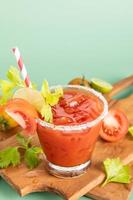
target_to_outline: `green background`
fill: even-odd
[[[11,51],[11,47],[18,46],[20,50],[31,79],[40,85],[43,79],[47,79],[50,84],[64,84],[74,77],[77,76],[85,75],[88,79],[92,77],[98,77],[114,82],[133,73],[133,14],[132,10],[133,6],[133,0],[128,0],[124,1],[118,0],[95,0],[91,1],[87,0],[69,0],[65,1],[61,0],[22,0],[4,0],[0,0],[0,77],[4,78],[6,71],[10,65],[17,65],[14,56]],[[17,193],[0,178],[0,199],[5,200],[21,200]],[[47,193],[35,193],[27,196],[21,199],[27,200],[42,199],[55,200],[61,198],[53,194]],[[87,198],[83,197],[82,200]]]

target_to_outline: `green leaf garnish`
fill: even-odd
[[[46,98],[46,102],[51,106],[53,106],[57,104],[61,96],[62,97],[63,96],[63,92],[62,88],[56,88],[54,93],[52,93],[48,94]]]
[[[1,151],[0,152],[0,168],[6,168],[11,165],[14,166],[18,165],[19,163],[20,165],[20,154],[18,150],[18,147],[9,147]]]
[[[25,161],[28,167],[31,169],[35,168],[40,163],[39,154],[42,153],[42,149],[39,147],[30,147],[32,148],[28,148],[25,153],[24,158]]]
[[[0,88],[3,93],[4,94],[5,94],[12,90],[13,88],[14,90],[14,83],[10,82],[6,80],[0,80]]]
[[[118,158],[114,159],[107,159],[103,162],[106,174],[106,178],[103,184],[101,185],[104,186],[108,183],[111,182],[126,183],[130,183],[131,180],[130,169],[128,165],[123,165],[123,163],[119,160],[121,159]]]
[[[33,138],[29,137],[28,138],[23,136],[22,134],[18,133],[17,135],[16,133],[16,138],[20,145],[26,149],[31,145],[31,141],[32,139]]]
[[[11,66],[7,72],[7,77],[11,83],[12,83],[16,86],[23,86],[24,88],[25,84],[24,86],[24,82],[21,78],[20,75],[20,71],[15,67]]]
[[[1,96],[0,100],[0,104],[2,104],[6,103],[8,99],[12,96],[14,88],[15,87],[14,84],[6,80],[0,80],[0,94]]]
[[[51,106],[53,106],[57,104],[61,96],[62,98],[63,95],[63,89],[61,87],[54,90],[56,91],[52,92],[49,90],[48,82],[45,80],[42,85],[41,93],[45,100],[45,102]]]
[[[42,95],[45,99],[49,93],[50,94],[49,86],[47,81],[45,80],[44,80],[42,85],[41,92]]]
[[[16,136],[16,138],[20,145],[19,145],[15,147],[11,147],[5,148],[6,149],[0,151],[0,168],[6,168],[11,165],[14,166],[18,165],[22,159],[20,154],[19,149],[23,149],[24,153],[24,158],[22,155],[22,157],[25,161],[27,166],[31,169],[32,169],[37,166],[40,162],[40,160],[39,156],[42,152],[42,151],[41,147],[33,146],[31,144],[31,137],[25,137],[22,135],[18,133]]]
[[[45,120],[46,121],[50,123],[52,123],[53,119],[52,110],[50,105],[45,103],[44,103],[43,107],[41,109],[41,114],[43,118],[44,116]]]
[[[132,137],[133,135],[133,126],[130,126],[128,130],[128,131]]]
[[[32,146],[31,143],[32,138],[30,137],[26,138],[28,137],[25,137],[22,135],[18,133],[16,136],[17,141],[19,142],[23,149],[24,148],[25,150],[24,159],[28,167],[31,169],[35,168],[40,162],[39,153],[40,155],[42,153],[42,149],[39,147]]]
[[[18,88],[16,87],[24,86],[24,82],[22,81],[20,77],[20,73],[18,69],[12,66],[11,66],[8,71],[7,74],[7,76],[8,80],[0,80],[0,91],[1,93],[0,104],[3,104],[7,102],[9,98],[10,99],[12,97],[14,90],[14,89]]]
[[[44,116],[45,121],[50,122],[48,123],[52,123],[53,119],[51,106],[52,106],[56,105],[59,101],[59,100],[63,95],[63,89],[59,87],[60,88],[55,89],[55,91],[53,92],[50,91],[48,84],[49,83],[45,80],[42,85],[41,92],[42,95],[44,99],[44,104],[41,110],[41,114],[43,118]]]
[[[9,80],[0,80],[0,93],[1,97],[0,100],[0,104],[4,104],[5,103],[13,96],[14,90],[19,88],[22,87],[26,87],[25,83],[23,79],[21,79],[20,72],[16,67],[11,66],[7,72],[7,79]],[[36,89],[37,86],[33,83],[31,83],[33,89]]]

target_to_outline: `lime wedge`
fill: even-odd
[[[34,89],[28,88],[21,88],[19,89],[14,93],[13,98],[20,98],[26,100],[35,107],[37,111],[40,111],[44,103],[44,100],[40,92]]]
[[[132,127],[129,127],[128,131],[133,137],[133,126],[131,126]]]
[[[107,93],[109,93],[112,89],[113,88],[111,84],[105,81],[95,78],[91,79],[91,84],[90,82],[91,87],[100,92],[104,94]]]

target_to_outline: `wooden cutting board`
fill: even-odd
[[[128,200],[130,198],[131,192],[133,189],[133,178],[130,184],[122,184],[112,183],[108,184],[104,187],[98,186],[91,190],[86,196],[87,196],[96,200]],[[132,177],[133,177],[133,163],[130,164],[130,165]]]
[[[103,188],[99,186],[96,187],[90,191],[89,192],[86,196],[90,197],[97,200],[128,200],[130,196],[131,192],[133,188],[133,179],[132,182],[129,184],[121,184],[111,183],[104,187]],[[119,108],[119,109],[124,111],[127,114],[130,124],[133,125],[133,116],[132,118],[133,112],[133,95],[132,95],[128,97],[120,100],[119,101],[115,100],[116,101],[111,101],[110,106],[111,107],[115,108]],[[133,163],[131,166],[131,171],[133,177]],[[131,138],[132,139],[133,141],[133,138]],[[131,112],[130,110],[131,108]]]
[[[16,168],[11,167],[4,169],[0,170],[0,175],[13,187],[17,190],[20,195],[23,196],[29,193],[37,191],[50,191],[55,192],[61,195],[66,199],[71,200],[77,199],[82,196],[86,194],[87,192],[91,190],[90,195],[96,195],[100,192],[97,190],[93,191],[92,189],[98,185],[104,180],[105,176],[102,163],[104,159],[114,157],[120,157],[124,163],[130,163],[133,159],[133,139],[127,135],[124,139],[116,143],[107,143],[99,139],[96,145],[93,155],[92,159],[92,163],[90,167],[85,174],[81,176],[76,178],[62,179],[57,178],[53,176],[49,175],[45,169],[45,161],[42,161],[36,169],[32,170],[27,169],[24,162]],[[120,91],[129,86],[133,84],[133,75],[120,82],[114,85],[114,89],[107,98],[111,107],[115,107],[120,108],[125,111],[128,117],[131,124],[133,123],[133,94],[124,100],[117,102],[110,98]],[[15,134],[12,131],[7,138],[4,134],[0,134],[1,136],[0,149],[2,149],[8,146],[12,146],[16,144]],[[39,145],[38,137],[35,134],[33,141],[34,144]],[[104,196],[102,197],[102,193],[100,199],[105,199]],[[15,133],[18,130],[14,130]]]

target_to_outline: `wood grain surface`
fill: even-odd
[[[113,189],[115,186],[117,191],[120,184],[110,184],[104,188],[96,187],[104,180],[105,176],[102,163],[104,159],[109,158],[120,157],[124,163],[130,163],[133,159],[133,140],[128,134],[125,138],[116,143],[107,143],[100,139],[97,142],[92,158],[92,163],[90,167],[85,174],[81,176],[76,178],[60,179],[53,176],[49,175],[45,169],[45,161],[42,161],[38,167],[33,170],[29,170],[25,165],[25,163],[23,163],[17,167],[13,168],[14,167],[9,167],[8,169],[4,169],[0,170],[0,174],[12,187],[16,189],[21,196],[23,196],[29,193],[37,191],[52,191],[57,193],[61,195],[66,199],[71,200],[77,199],[85,194],[89,191],[91,192],[87,195],[95,196],[97,199],[106,200],[104,199],[114,200],[118,200],[112,197],[106,197],[105,192],[107,195],[106,187],[110,187]],[[107,96],[110,106],[121,109],[126,113],[131,125],[133,122],[133,95],[130,96],[122,100],[116,101],[112,101],[109,99],[113,96]],[[15,132],[16,134],[17,130],[10,132],[8,137],[0,133],[1,142],[0,143],[0,149],[10,146],[16,145]],[[116,84],[114,89],[118,91],[113,93],[115,94],[119,91],[123,90],[125,87],[125,82],[127,87],[133,84],[133,76],[126,79],[126,82],[122,80],[121,84]],[[39,145],[38,138],[36,134],[33,139],[33,143]],[[124,187],[129,187],[122,184],[121,189],[122,191]],[[128,195],[132,189],[128,189]],[[125,198],[120,200],[126,200]]]
[[[121,184],[111,183],[106,186],[102,188],[103,187],[98,186],[89,192],[86,196],[91,197],[94,199],[99,200],[128,200],[130,196],[131,192],[133,188],[133,181],[129,184]],[[133,125],[133,95],[130,96],[130,97],[120,100],[116,102],[115,103],[112,107],[115,108],[119,108],[119,109],[124,111],[128,117],[130,124]],[[114,144],[110,144],[112,145],[112,153],[114,152],[119,150],[120,152],[120,146],[117,142],[115,147]],[[125,146],[124,145],[125,140],[126,139],[122,140],[123,144],[123,148],[128,148]],[[133,163],[131,166],[132,174],[133,176]],[[129,136],[126,137],[129,138],[132,140],[132,144],[133,142],[133,138],[132,138]],[[133,152],[133,148],[132,146],[132,150]],[[113,156],[115,157],[115,153]],[[127,159],[127,161],[126,164],[128,161]],[[118,144],[118,147],[117,145]],[[117,147],[117,150],[116,149]]]
[[[110,183],[108,184],[104,187],[98,186],[89,192],[86,196],[90,197],[96,200],[128,200],[130,198],[131,192],[133,188],[133,178],[130,184],[124,184]],[[132,177],[133,177],[133,163],[130,164],[130,165]]]

